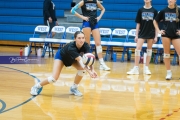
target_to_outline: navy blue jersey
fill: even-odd
[[[97,22],[97,18],[96,20],[97,16],[97,8],[98,8],[97,4],[97,0],[84,0],[84,4],[81,8],[83,15],[84,16],[89,17],[89,21],[91,25],[92,26],[94,26]]]
[[[90,51],[90,47],[88,43],[84,42],[83,46],[79,49],[77,48],[76,43],[74,40],[73,42],[71,42],[67,44],[62,48],[60,53],[62,58],[62,60],[65,66],[71,66],[75,60],[75,58],[76,58],[83,55],[85,53],[89,53]]]
[[[55,4],[50,0],[44,0],[43,7],[43,12],[44,20],[48,20],[49,18],[50,17],[51,17],[53,21],[57,21],[55,8]]]
[[[139,9],[136,17],[136,23],[140,23],[140,29],[138,34],[138,38],[150,39],[154,39],[155,35],[155,28],[153,24],[153,21],[157,14],[158,13],[157,10],[152,7],[150,9],[146,9],[143,7]]]
[[[162,20],[162,29],[165,30],[165,35],[173,38],[179,37],[176,33],[179,28],[180,28],[179,23],[180,22],[176,22],[177,15],[176,14],[176,8],[171,9],[167,7],[165,9],[161,10],[155,19],[158,23],[159,22]],[[180,9],[178,9],[179,15],[180,13]],[[180,15],[178,17],[180,20]]]

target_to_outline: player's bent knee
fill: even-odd
[[[48,82],[51,83],[52,83],[56,82],[56,79],[51,76],[49,77],[48,78]]]
[[[142,50],[139,50],[135,49],[135,56],[140,56],[140,51]]]
[[[170,54],[167,54],[165,52],[163,57],[166,58],[170,58]]]
[[[102,53],[102,46],[100,45],[101,46],[96,46],[97,55],[99,53]]]
[[[86,71],[84,70],[78,70],[77,74],[80,76],[84,76],[86,73]]]
[[[147,56],[152,56],[152,49],[147,49]]]

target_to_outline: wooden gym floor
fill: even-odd
[[[133,67],[133,62],[107,62],[107,65],[111,67],[112,70],[110,72],[98,70],[99,65],[97,60],[95,64],[95,69],[100,77],[96,79],[90,79],[89,75],[86,75],[81,82],[79,89],[83,94],[83,97],[77,97],[69,94],[69,88],[73,82],[76,71],[73,67],[67,68],[64,67],[59,79],[57,82],[51,85],[44,86],[42,92],[36,97],[30,95],[30,89],[36,82],[45,78],[51,75],[53,62],[53,58],[46,57],[47,63],[42,65],[34,64],[13,64],[0,64],[0,120],[180,120],[180,83],[179,76],[180,78],[179,66],[172,66],[173,78],[170,82],[164,79],[166,74],[165,66],[162,64],[154,65],[156,64],[150,64],[150,69],[153,75],[143,75],[142,70],[144,64],[140,64],[140,75],[126,75],[126,72]],[[19,55],[19,47],[0,46],[0,55]]]

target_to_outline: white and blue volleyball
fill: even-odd
[[[95,60],[95,56],[91,53],[85,53],[82,58],[84,65],[90,66],[94,64]]]

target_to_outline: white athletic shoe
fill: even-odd
[[[36,85],[32,87],[30,93],[32,95],[38,95],[39,94],[41,90],[40,89],[42,88],[37,88]]]
[[[70,94],[74,94],[76,96],[82,96],[83,94],[76,88],[74,88],[70,87]]]
[[[129,75],[139,75],[139,69],[135,67],[126,73]]]
[[[166,79],[167,80],[171,80],[172,76],[172,72],[167,72]]]
[[[144,72],[144,74],[149,75],[151,75],[151,73],[149,69],[145,69]]]
[[[108,67],[107,66],[105,63],[104,63],[100,64],[99,70],[100,69],[101,70],[110,71],[110,68]]]

